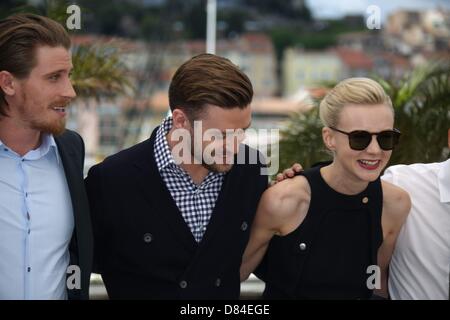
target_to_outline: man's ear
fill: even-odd
[[[327,149],[331,150],[329,151],[334,151],[335,149],[335,140],[333,132],[329,127],[326,127],[322,128],[322,135],[324,143]]]
[[[180,128],[188,129],[189,127],[189,120],[187,116],[182,110],[177,108],[172,111],[172,115],[173,127],[176,129],[182,129]]]
[[[5,95],[6,96],[11,96],[15,94],[16,92],[16,84],[14,76],[11,73],[7,71],[0,71],[0,87]]]

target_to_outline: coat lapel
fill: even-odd
[[[214,207],[210,220],[204,235],[202,239],[201,244],[207,243],[211,241],[212,237],[217,233],[217,229],[224,225],[225,218],[230,214],[232,214],[234,209],[233,206],[234,200],[229,198],[233,194],[232,190],[236,190],[236,185],[233,184],[233,181],[240,181],[236,177],[238,171],[234,165],[232,170],[226,174],[217,200]]]
[[[210,241],[215,234],[217,234],[217,230],[223,226],[225,222],[225,219],[232,219],[231,215],[235,214],[236,204],[235,191],[239,189],[239,183],[244,179],[243,175],[243,171],[238,163],[239,156],[235,154],[234,160],[234,164],[231,170],[226,173],[219,196],[217,200],[209,223],[201,243],[206,243]],[[249,157],[249,152],[246,151],[246,147],[241,143],[239,151],[239,154],[243,153],[245,157]],[[251,159],[246,158],[245,163],[249,163]]]
[[[63,135],[55,138],[58,149],[59,154],[64,168],[65,175],[69,190],[71,198],[76,230],[79,230],[80,227],[78,223],[79,212],[77,204],[78,203],[77,199],[79,199],[78,194],[79,190],[75,187],[77,184],[82,185],[84,184],[79,175],[79,168],[76,168],[76,164],[74,163],[74,159],[76,159],[76,155],[74,151],[68,144]]]
[[[182,215],[171,196],[162,178],[159,173],[154,156],[154,144],[156,137],[157,127],[148,141],[147,152],[140,157],[135,161],[134,166],[138,172],[137,177],[139,189],[142,193],[145,200],[150,203],[152,209],[168,224],[174,235],[185,248],[192,252],[197,249],[197,244],[188,226],[184,220]]]
[[[64,134],[55,138],[59,153],[63,166],[68,187],[70,193],[73,211],[75,229],[70,244],[70,264],[74,264],[79,265],[84,272],[84,276],[82,276],[82,288],[88,288],[89,286],[89,277],[92,260],[92,231],[90,225],[89,208],[87,202],[87,198],[84,187],[82,161],[80,160],[84,155],[81,148],[77,153],[75,142],[71,140],[68,134]],[[81,289],[82,299],[88,299],[88,289]]]

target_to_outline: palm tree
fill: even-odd
[[[323,143],[321,130],[323,126],[319,118],[318,107],[316,106],[304,113],[294,113],[287,122],[287,126],[281,131],[279,147],[279,165],[281,169],[287,168],[291,167],[293,163],[297,162],[301,163],[304,168],[308,168],[317,162],[331,159],[330,155],[325,148]]]
[[[127,70],[120,61],[118,52],[105,47],[97,46],[75,46],[72,50],[72,59],[74,67],[71,79],[78,96],[86,98],[93,97],[100,99],[100,97],[106,97],[110,98],[117,95],[126,94],[133,90],[127,75]]]
[[[447,131],[450,127],[450,63],[440,60],[417,69],[398,83],[391,81],[379,81],[391,97],[395,110],[395,123],[402,133],[401,142],[393,154],[391,160],[393,164],[403,163],[407,164],[419,162],[429,162],[442,161],[448,157],[447,138]]]
[[[450,127],[450,63],[440,61],[417,69],[407,75],[400,81],[377,79],[391,97],[395,110],[395,123],[402,133],[400,144],[393,153],[390,164],[409,164],[419,162],[430,162],[441,161],[449,157],[449,152],[447,145],[447,131]],[[289,120],[287,126],[281,133],[281,139],[279,148],[280,168],[287,168],[296,162],[300,162],[306,169],[316,162],[332,159],[323,146],[321,131],[322,126],[318,114],[318,100],[316,106],[306,113],[293,115]]]

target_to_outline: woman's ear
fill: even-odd
[[[329,127],[326,127],[322,128],[322,135],[323,141],[327,149],[331,150],[329,151],[334,151],[335,149],[335,140],[334,133]]]

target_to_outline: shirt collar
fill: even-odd
[[[37,149],[29,151],[23,158],[29,160],[36,160],[41,158],[45,156],[50,152],[54,152],[58,165],[60,164],[60,157],[55,139],[54,139],[53,135],[45,133],[43,133],[41,137],[41,144]],[[3,147],[7,147],[0,139],[0,147],[5,146]]]
[[[444,203],[450,203],[450,158],[442,163],[442,166],[438,174],[438,180],[440,196],[440,201]]]
[[[168,115],[163,121],[158,129],[156,138],[155,143],[155,158],[159,172],[170,165],[175,164],[172,154],[167,141],[166,136],[172,127],[172,117]]]
[[[43,136],[43,142],[44,140],[47,144],[48,142],[49,150],[46,151],[48,152],[50,151],[55,153],[55,156],[57,160],[57,162],[59,165],[61,161],[56,142],[53,135],[49,134],[45,134],[44,138]]]
[[[156,138],[155,143],[155,158],[158,170],[158,172],[172,165],[178,167],[174,160],[166,138],[166,136],[171,129],[173,124],[172,120],[172,116],[167,116],[163,121],[158,129]],[[217,178],[226,175],[222,172],[218,173],[210,171],[207,176],[202,183],[208,183],[213,181]]]
[[[42,158],[48,154],[50,152],[54,152],[58,164],[60,164],[60,158],[58,150],[55,139],[54,139],[53,135],[47,133],[43,133],[41,137],[41,145],[35,150],[33,150],[26,154],[24,158],[28,160],[36,160]]]

